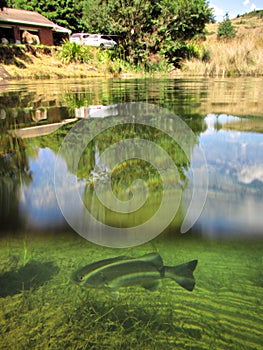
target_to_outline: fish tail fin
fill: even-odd
[[[162,270],[163,276],[164,277],[170,278],[177,282],[178,284],[184,288],[189,291],[193,291],[195,284],[195,280],[193,275],[193,271],[194,271],[197,265],[198,260],[193,260],[186,263],[176,266],[163,266]]]

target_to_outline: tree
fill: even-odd
[[[213,19],[212,9],[210,9],[206,0],[101,0],[86,0],[84,3],[83,14],[83,18],[89,32],[98,32],[106,34],[114,34],[120,36],[124,51],[125,57],[130,61],[135,63],[145,61],[149,56],[157,53],[161,53],[171,62],[176,62],[178,51],[186,47],[185,41],[194,37],[195,35],[203,32],[205,24]]]
[[[7,0],[9,6],[12,7],[36,11],[58,24],[66,27],[74,31],[87,31],[93,33],[100,33],[112,35],[117,35],[121,45],[118,47],[122,48],[122,55],[129,61],[134,64],[147,62],[149,57],[159,56],[164,57],[170,62],[177,66],[180,60],[189,54],[188,46],[186,41],[203,32],[206,23],[214,19],[212,10],[209,6],[207,0],[94,0],[30,0]]]
[[[224,39],[228,39],[236,36],[236,32],[235,28],[229,18],[229,16],[227,12],[225,16],[224,17],[224,21],[219,24],[218,29],[217,35],[219,39],[226,38]]]
[[[81,31],[85,29],[85,27],[82,21],[82,16],[83,0],[48,0],[50,1],[42,0],[30,0],[32,1],[24,0],[7,0],[8,6],[11,7],[18,8],[31,11],[36,11],[57,24],[65,27],[74,31]]]

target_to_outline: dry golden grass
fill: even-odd
[[[142,76],[143,71],[137,70],[121,61],[112,61],[109,59],[103,59],[103,56],[99,57],[91,57],[90,63],[71,62],[73,63],[63,63],[61,59],[58,56],[56,52],[45,53],[40,50],[36,49],[36,54],[28,52],[26,54],[26,59],[17,57],[14,60],[7,64],[0,61],[0,68],[2,68],[2,75],[0,70],[0,79],[6,79],[7,76],[12,79],[46,79],[69,78],[90,78],[94,77],[99,78],[122,77],[126,78],[131,76],[133,77]]]
[[[217,39],[217,32],[218,24],[211,24],[207,26],[207,31],[208,33],[206,41],[200,41],[196,43],[200,52],[200,59],[193,59],[185,61],[183,67],[183,71],[192,74],[196,75],[215,76],[250,75],[254,76],[263,75],[263,18],[256,16],[251,17],[240,17],[232,20],[237,32],[235,38],[222,40]]]
[[[70,64],[64,64],[54,55],[47,55],[38,53],[37,57],[33,55],[29,55],[32,62],[28,63],[23,62],[26,67],[21,68],[16,65],[12,64],[8,65],[3,65],[6,70],[10,75],[13,78],[21,79],[26,78],[31,78],[35,79],[42,78],[52,78],[83,77],[99,77],[107,75],[107,72],[102,70],[98,71],[95,67],[87,64],[74,63]]]

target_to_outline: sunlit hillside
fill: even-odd
[[[263,10],[260,11],[254,11],[236,18],[231,21],[236,31],[236,36],[231,39],[218,39],[217,35],[219,23],[209,24],[206,28],[206,40],[200,39],[196,43],[199,53],[199,58],[189,60],[184,63],[183,70],[192,74],[214,76],[250,75],[256,76],[263,74]]]

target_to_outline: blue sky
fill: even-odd
[[[214,8],[214,12],[217,21],[222,21],[223,17],[227,11],[230,17],[230,18],[234,18],[239,14],[243,14],[247,12],[249,12],[255,9],[259,10],[263,9],[263,0],[236,0],[232,1],[228,0],[209,0],[210,6]]]

